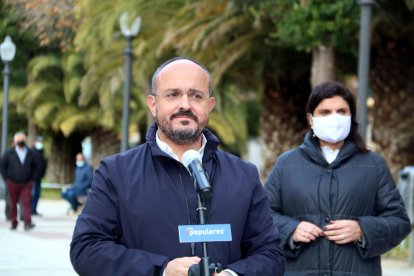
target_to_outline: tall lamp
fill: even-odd
[[[125,11],[121,16],[119,20],[121,31],[123,35],[127,42],[126,47],[124,51],[125,59],[125,69],[124,92],[123,102],[122,119],[122,129],[121,148],[121,152],[127,151],[128,144],[129,112],[129,105],[131,90],[131,83],[132,61],[132,41],[137,35],[140,29],[141,25],[141,17],[136,17],[132,25],[128,26],[127,22],[128,16]]]
[[[3,77],[4,75],[3,88],[3,98],[2,121],[1,146],[1,155],[3,155],[7,147],[8,125],[8,103],[9,85],[9,81],[10,71],[9,64],[13,59],[15,55],[16,51],[16,47],[9,36],[7,35],[4,41],[0,45],[0,52],[1,58],[4,64]],[[3,190],[5,199],[6,204],[5,209],[5,214],[7,219],[11,218],[10,217],[10,209],[7,198],[7,193]],[[4,180],[0,175],[1,187],[0,188],[4,188]]]
[[[3,88],[3,102],[2,123],[1,146],[1,154],[3,155],[7,147],[8,125],[8,105],[9,83],[10,69],[9,64],[13,59],[15,55],[16,51],[16,45],[12,42],[11,38],[8,34],[3,42],[0,46],[0,50],[1,58],[4,64],[3,77],[4,75]]]

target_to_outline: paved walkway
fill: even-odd
[[[38,210],[42,217],[36,216],[31,219],[37,225],[33,230],[26,232],[23,229],[23,222],[19,223],[17,231],[11,231],[9,222],[6,222],[4,212],[4,200],[0,200],[0,275],[7,276],[24,276],[28,275],[37,276],[69,276],[78,275],[74,272],[69,259],[69,246],[74,226],[76,221],[76,217],[66,215],[69,204],[62,200],[40,200]]]
[[[44,215],[41,217],[33,217],[33,222],[37,225],[34,229],[28,232],[23,231],[23,223],[19,224],[17,231],[9,231],[10,224],[5,220],[4,211],[4,200],[0,200],[0,275],[5,276],[70,276],[77,275],[72,268],[69,258],[69,246],[74,226],[76,221],[76,217],[65,215],[69,206],[68,203],[62,200],[40,200],[38,208],[39,213]],[[385,259],[382,263],[384,276],[399,276],[414,275],[414,267],[409,267],[406,260],[391,260]]]

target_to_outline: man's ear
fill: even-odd
[[[153,95],[148,95],[147,98],[147,105],[153,116],[156,117],[156,97]]]
[[[211,112],[213,109],[216,103],[216,101],[214,97],[210,97],[209,100],[209,111]]]

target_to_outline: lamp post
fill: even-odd
[[[3,77],[4,75],[3,88],[3,97],[2,122],[1,145],[1,157],[6,150],[7,146],[8,126],[8,103],[9,85],[9,81],[10,71],[9,64],[13,59],[15,55],[16,51],[16,47],[9,36],[7,35],[4,41],[0,45],[0,52],[1,58],[4,64]],[[4,179],[0,176],[1,186],[0,188],[4,188],[2,192],[4,192],[5,204],[5,215],[7,219],[10,219],[10,208],[8,200],[7,190],[3,187],[5,187]]]
[[[121,16],[119,20],[121,31],[127,42],[126,47],[124,51],[125,59],[125,69],[124,92],[123,102],[122,119],[122,127],[121,148],[121,152],[127,151],[128,144],[129,112],[129,105],[131,90],[131,83],[132,61],[132,41],[137,35],[140,29],[141,23],[141,19],[139,16],[135,18],[134,22],[129,27],[127,24],[127,14],[125,11]]]
[[[366,140],[367,132],[367,104],[366,104],[369,91],[369,74],[370,52],[370,42],[371,34],[370,30],[371,26],[371,21],[372,7],[376,2],[373,0],[359,0],[358,2],[360,6],[360,28],[359,51],[358,74],[358,110],[360,129],[360,133],[364,140]]]
[[[8,103],[9,85],[9,81],[10,71],[9,64],[13,59],[15,55],[16,51],[16,47],[8,34],[3,42],[0,46],[0,50],[1,58],[4,64],[3,77],[4,75],[3,88],[3,103],[2,122],[1,145],[1,154],[2,156],[7,147],[8,125]]]

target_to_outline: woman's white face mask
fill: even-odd
[[[314,134],[321,140],[331,143],[336,143],[345,140],[348,135],[349,135],[351,126],[351,116],[347,116],[336,114],[330,114],[332,115],[317,117],[312,117],[312,123],[313,121],[312,127]]]

